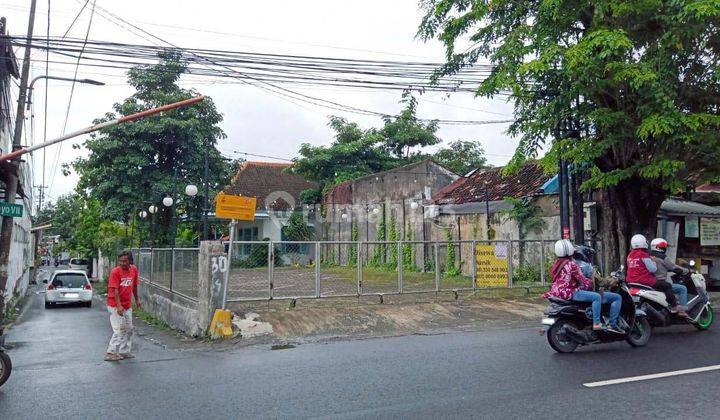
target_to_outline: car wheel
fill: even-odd
[[[51,308],[53,304],[51,302],[47,302],[46,300],[45,304],[45,308],[47,309]]]
[[[92,307],[92,301],[87,301],[89,302],[85,302],[84,305],[85,307],[90,308]]]

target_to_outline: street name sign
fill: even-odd
[[[252,197],[238,196],[221,193],[217,195],[215,213],[218,218],[232,219],[246,221],[254,221],[256,205],[256,198]]]
[[[0,204],[0,216],[7,217],[23,217],[23,206],[18,204],[13,204],[2,201]]]

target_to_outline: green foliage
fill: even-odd
[[[351,241],[353,242],[350,246],[348,261],[349,266],[356,266],[357,262],[358,252],[357,243],[359,235],[357,223],[358,222],[352,221],[351,226]]]
[[[605,188],[616,226],[606,226],[602,236],[628,236],[637,229],[654,229],[655,214],[666,193],[674,192],[688,184],[697,184],[719,177],[720,165],[707,163],[720,161],[720,73],[717,68],[720,52],[720,34],[717,30],[720,8],[718,1],[630,0],[518,1],[421,0],[424,13],[417,35],[424,40],[437,39],[446,46],[446,65],[437,72],[437,77],[452,75],[482,59],[488,60],[493,68],[476,93],[487,98],[506,91],[514,105],[515,121],[507,131],[521,140],[509,168],[518,168],[525,159],[546,150],[546,162],[551,164],[561,157],[573,164],[586,164],[590,175],[584,182],[583,189]],[[551,145],[544,144],[554,137]]]
[[[524,240],[530,231],[540,232],[547,224],[541,216],[541,208],[535,204],[532,197],[525,197],[518,199],[511,197],[505,197],[505,201],[513,206],[509,209],[501,210],[499,213],[517,222],[519,231],[519,239]]]
[[[316,204],[322,201],[322,189],[309,189],[301,191],[299,198],[302,204]]]
[[[390,248],[390,253],[388,263],[389,268],[396,268],[398,263],[398,253],[399,251],[397,243],[398,240],[397,223],[395,212],[391,210],[390,213],[390,225],[388,231],[388,241],[391,241]]]
[[[306,223],[302,213],[298,212],[293,212],[288,219],[287,225],[282,228],[285,237],[290,241],[308,241],[313,239],[315,235],[313,228]]]
[[[383,266],[386,258],[386,244],[380,243],[374,245],[373,255],[369,263],[370,266],[377,267]],[[376,241],[382,242],[386,240],[386,236],[385,205],[382,203],[380,215],[380,219],[377,225]]]
[[[452,234],[452,230],[453,229],[449,228],[446,230],[447,250],[446,267],[444,275],[447,277],[453,277],[461,275],[461,268],[456,266],[456,245],[450,241],[453,241]]]
[[[218,124],[223,120],[211,99],[207,97],[201,103],[129,123],[109,127],[91,135],[84,144],[90,154],[76,160],[72,165],[80,177],[77,190],[85,192],[102,203],[101,214],[104,219],[126,221],[140,209],[149,207],[146,201],[158,203],[164,193],[175,197],[184,197],[184,189],[187,184],[201,185],[205,181],[200,178],[204,168],[204,154],[208,153],[211,178],[208,180],[212,196],[228,183],[233,166],[225,161],[214,145],[225,136]],[[94,121],[102,122],[133,113],[196,96],[199,92],[180,88],[177,82],[187,71],[187,66],[180,53],[175,51],[166,51],[159,54],[159,64],[138,66],[128,71],[128,81],[137,91],[121,103],[115,103],[113,111]],[[160,242],[166,244],[172,241],[172,211],[160,205],[157,223]],[[177,206],[181,212],[196,219],[200,216],[199,206],[191,199]]]
[[[396,159],[411,159],[413,149],[437,144],[441,141],[435,134],[438,128],[437,121],[430,121],[425,123],[418,119],[416,114],[417,108],[417,100],[411,93],[407,91],[403,93],[401,103],[405,104],[405,107],[398,116],[392,117],[388,117],[384,119],[384,127],[380,130],[380,134],[383,138],[384,145]]]
[[[394,168],[411,162],[422,156],[419,148],[436,144],[441,140],[435,135],[438,127],[436,121],[424,122],[416,117],[417,100],[409,94],[404,94],[401,101],[406,106],[397,116],[385,118],[383,128],[362,129],[358,124],[339,117],[331,117],[329,125],[335,133],[335,140],[328,146],[316,146],[306,143],[301,145],[299,152],[300,158],[295,159],[291,170],[320,185],[319,191],[306,193],[300,198],[305,204],[318,203],[322,197],[318,194],[346,180],[352,180],[365,175]]]
[[[405,271],[410,271],[416,269],[414,261],[415,261],[414,248],[413,244],[405,242],[403,245],[402,253],[403,257],[403,267]],[[410,222],[408,222],[406,230],[405,241],[413,241],[413,234],[412,227]]]
[[[460,175],[464,175],[475,169],[487,168],[487,162],[484,151],[478,142],[458,140],[450,143],[447,147],[439,149],[433,156],[434,160],[446,167],[455,173]]]
[[[177,227],[176,241],[176,247],[192,247],[195,245],[198,235],[194,226],[187,224],[183,224]]]

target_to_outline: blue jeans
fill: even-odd
[[[679,305],[685,306],[686,305],[688,300],[688,296],[687,287],[683,285],[673,283],[672,286],[672,292],[679,295],[679,299],[678,301]]]
[[[601,303],[610,303],[609,322],[610,326],[617,327],[617,321],[621,307],[621,296],[618,294],[610,292],[604,292],[601,299],[601,295],[595,292],[583,290],[578,290],[573,293],[572,300],[580,302],[592,302],[593,323],[598,324],[601,322]]]

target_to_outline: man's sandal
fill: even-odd
[[[104,361],[118,361],[123,360],[123,357],[122,356],[118,354],[106,353],[104,357]]]

